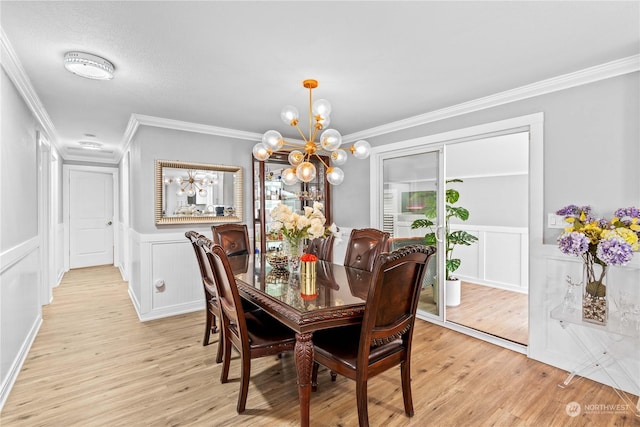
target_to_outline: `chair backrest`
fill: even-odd
[[[371,348],[401,339],[408,356],[410,350],[415,318],[421,286],[429,259],[436,251],[435,246],[409,245],[398,249],[392,252],[385,252],[377,256],[372,274],[372,280],[367,299],[363,320],[357,366],[367,366],[367,362]]]
[[[204,238],[204,236],[195,231],[189,231],[185,233],[185,235],[191,243],[195,253],[199,268],[205,292],[205,297],[208,299],[210,295],[216,295],[216,289],[214,283],[213,273],[211,269],[203,247],[198,243],[199,239]]]
[[[236,282],[228,258],[224,249],[221,245],[214,243],[205,237],[201,237],[198,242],[204,249],[214,277],[214,282],[218,295],[218,303],[220,307],[223,326],[225,333],[228,331],[234,336],[228,336],[231,340],[236,342],[243,354],[248,354],[249,341],[244,312]]]
[[[387,241],[389,238],[389,233],[371,228],[363,229],[352,229],[345,255],[344,265],[364,270],[371,271],[377,256],[384,251]]]
[[[230,224],[211,225],[213,237],[213,242],[222,246],[228,256],[250,253],[250,244],[247,225],[245,224]]]
[[[308,244],[306,251],[306,253],[315,255],[321,260],[332,261],[333,255],[333,246],[334,238],[332,234],[328,236],[323,238],[319,238],[311,239]]]

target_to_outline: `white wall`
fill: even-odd
[[[40,130],[35,119],[3,68],[0,72],[0,84],[2,91],[0,110],[0,193],[0,409],[4,403],[41,323],[42,315],[39,294],[41,290],[39,285],[42,251],[38,234],[38,212],[36,131]]]

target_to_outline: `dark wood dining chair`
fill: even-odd
[[[240,390],[237,406],[237,412],[242,413],[245,409],[249,383],[251,364],[251,360],[256,358],[273,355],[278,355],[287,351],[293,351],[295,344],[295,337],[294,332],[277,321],[260,309],[245,312],[242,308],[242,302],[228,258],[223,247],[208,240],[202,239],[209,263],[214,274],[221,312],[224,344],[223,362],[220,379],[222,383],[227,383],[231,356],[231,348],[235,347],[240,354],[241,364],[241,373]]]
[[[317,384],[318,364],[322,364],[332,371],[356,381],[356,395],[359,423],[360,427],[368,426],[367,384],[368,379],[400,364],[401,380],[405,412],[409,417],[414,415],[410,382],[410,362],[412,338],[420,289],[429,259],[437,251],[434,246],[412,245],[400,248],[392,252],[384,252],[377,257],[374,266],[362,324],[319,331],[314,333],[313,339],[315,360],[312,375],[312,384]]]
[[[228,256],[246,254],[250,254],[250,244],[247,224],[236,224],[230,223],[211,226],[213,238],[213,242],[222,246]]]
[[[333,235],[321,238],[310,239],[307,247],[305,252],[317,256],[319,260],[333,261],[333,247],[334,239]]]
[[[368,271],[372,271],[373,265],[376,257],[385,250],[390,234],[386,232],[371,228],[366,228],[362,229],[352,229],[346,251],[344,265]]]
[[[199,238],[206,237],[195,231],[189,231],[184,234],[191,243],[193,247],[198,264],[202,280],[206,304],[206,320],[204,337],[203,342],[203,346],[210,345],[210,334],[218,332],[216,317],[220,318],[221,314],[218,302],[217,293],[214,282],[213,274],[208,261],[202,244],[199,244]],[[221,333],[218,340],[218,349],[216,359],[217,364],[221,362],[223,353]]]

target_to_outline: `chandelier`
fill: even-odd
[[[188,175],[186,178],[182,176],[172,177],[166,177],[164,180],[165,184],[170,184],[174,182],[177,184],[178,188],[175,195],[182,196],[192,197],[197,194],[202,197],[207,196],[208,192],[206,187],[217,183],[217,176],[208,174],[201,176],[197,175],[196,170],[188,170]]]
[[[340,185],[344,179],[344,172],[338,167],[332,165],[343,165],[347,160],[347,151],[341,149],[342,137],[336,129],[327,129],[330,119],[331,105],[326,99],[320,99],[313,102],[312,92],[318,85],[318,81],[311,79],[303,80],[303,87],[309,89],[309,132],[306,136],[299,125],[299,112],[295,106],[288,105],[283,108],[280,116],[285,124],[295,127],[305,143],[300,143],[285,141],[281,134],[274,130],[269,130],[263,135],[262,140],[253,147],[253,157],[260,161],[265,161],[274,153],[284,148],[291,149],[288,155],[288,161],[292,167],[284,170],[282,174],[282,179],[285,184],[292,185],[299,181],[310,182],[316,178],[316,166],[310,161],[314,156],[326,167],[326,180],[333,185]],[[349,150],[353,156],[359,159],[365,159],[370,155],[371,147],[367,141],[359,140],[352,145]],[[331,165],[326,164],[321,155],[325,155],[330,158]],[[315,141],[317,134],[322,130],[318,142]]]

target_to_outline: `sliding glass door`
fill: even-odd
[[[372,194],[372,206],[379,206],[376,212],[372,212],[372,225],[387,232],[391,235],[391,249],[414,243],[425,244],[425,234],[434,233],[437,238],[438,253],[444,253],[442,240],[444,211],[444,190],[440,184],[444,182],[444,146],[416,149],[396,149],[384,152],[373,152],[372,168],[379,168],[375,175],[380,182],[371,187],[379,189]],[[438,257],[433,257],[428,267],[421,293],[418,310],[422,315],[443,320],[443,293],[438,278],[444,277],[444,262]],[[422,228],[411,228],[415,220],[422,220]]]

